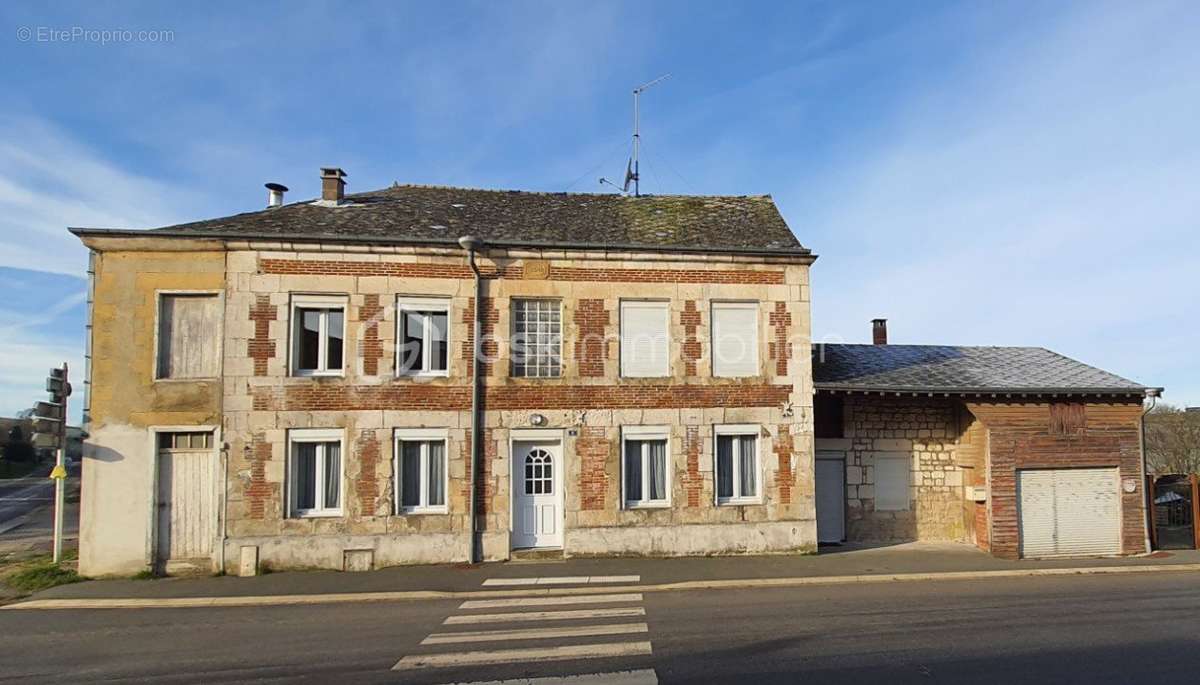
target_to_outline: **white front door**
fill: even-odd
[[[513,521],[512,548],[561,547],[563,542],[562,527],[562,472],[561,445],[556,441],[513,442]]]
[[[827,458],[818,453],[815,464],[816,506],[818,541],[822,543],[841,543],[845,538],[845,460],[839,455],[835,458]]]

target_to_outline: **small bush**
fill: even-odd
[[[153,580],[159,577],[155,572],[149,569],[145,569],[132,576],[132,580]]]

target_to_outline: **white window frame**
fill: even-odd
[[[398,296],[396,301],[395,366],[396,377],[448,377],[452,354],[451,328],[452,327],[450,298]],[[446,338],[445,342],[447,351],[446,370],[429,370],[431,359],[430,331],[427,318],[422,347],[421,370],[402,370],[401,365],[401,356],[405,313],[410,311],[423,312],[437,311],[446,313]]]
[[[346,495],[346,480],[345,473],[347,457],[344,431],[340,429],[289,429],[287,436],[286,470],[285,474],[287,485],[285,489],[287,518],[318,518],[339,517],[343,515]],[[302,443],[328,443],[339,442],[339,475],[338,506],[334,508],[300,509],[295,506],[295,494],[293,488],[296,480],[294,472],[295,464],[294,445]],[[325,451],[319,451],[321,463],[315,476],[316,493],[323,492],[325,483],[323,465],[326,458]]]
[[[347,339],[348,319],[348,297],[344,295],[293,295],[290,303],[291,371],[293,376],[309,377],[322,376],[344,376],[350,353],[350,345]],[[318,335],[318,370],[299,369],[301,335],[299,329],[303,322],[298,314],[298,310],[307,308],[326,309],[342,309],[342,336],[343,346],[341,367],[336,369],[320,368],[327,364],[328,332],[328,315],[323,315],[320,320]]]
[[[619,305],[619,316],[620,372],[622,377],[634,378],[639,377],[657,378],[670,376],[671,340],[670,328],[671,314],[669,301],[659,300],[620,300]],[[663,319],[664,351],[661,368],[652,373],[633,373],[628,368],[626,356],[629,346],[626,339],[627,330],[625,316],[626,308],[637,309],[648,309],[662,312]]]
[[[448,429],[395,429],[393,439],[393,509],[398,515],[419,514],[448,514],[450,493],[449,486],[450,456]],[[428,469],[429,457],[427,445],[422,447],[419,472],[421,505],[406,507],[402,505],[402,492],[400,484],[402,451],[401,442],[443,442],[445,463],[443,467],[443,504],[431,506],[427,504],[429,495],[428,488]]]
[[[672,500],[672,483],[673,469],[672,446],[669,426],[622,426],[621,431],[620,470],[621,498],[623,509],[647,509],[670,508]],[[626,458],[625,443],[630,440],[640,441],[665,440],[665,498],[661,500],[651,500],[645,499],[634,501],[629,499],[626,490]],[[650,491],[649,484],[650,473],[649,464],[649,452],[647,446],[643,446],[642,457],[642,488],[643,498]]]
[[[728,424],[724,425],[714,425],[714,433],[712,450],[713,478],[713,490],[715,503],[719,506],[729,506],[762,504],[765,487],[763,476],[762,449],[762,433],[761,426],[757,424]],[[748,497],[740,495],[741,481],[740,452],[735,452],[731,457],[732,479],[735,494],[731,497],[720,497],[719,492],[719,476],[718,441],[720,436],[753,436],[755,448],[756,494]],[[740,442],[733,443],[740,451]]]
[[[510,321],[509,325],[510,333],[510,344],[512,352],[509,364],[510,376],[516,378],[539,379],[552,379],[564,377],[565,366],[564,355],[564,337],[563,332],[564,328],[562,299],[554,297],[523,296],[511,298],[509,309]],[[515,342],[516,330],[516,306],[518,301],[544,301],[554,303],[558,308],[559,313],[558,320],[559,329],[558,334],[558,373],[554,375],[542,376],[535,376],[525,373],[520,375],[516,375],[516,363],[515,352],[517,346]],[[527,371],[529,366],[527,363],[522,365]]]
[[[761,344],[761,322],[760,301],[712,301],[710,305],[710,318],[712,335],[710,343],[711,370],[713,377],[732,378],[742,378],[757,377],[762,375],[760,352],[759,348]],[[754,339],[750,347],[752,358],[753,372],[746,374],[738,374],[728,373],[718,367],[717,341],[720,333],[717,326],[718,317],[717,310],[752,310],[755,315]]]
[[[215,296],[218,301],[218,308],[224,313],[224,292],[219,290],[166,289],[155,291],[155,309],[153,335],[154,363],[153,372],[153,381],[169,383],[174,382],[192,382],[206,380],[214,380],[219,377],[223,352],[223,313],[220,317],[222,329],[217,331],[215,335],[218,348],[218,375],[207,377],[189,377],[185,378],[166,376],[161,375],[161,363],[160,332],[163,302],[164,297],[171,296]]]
[[[913,458],[911,454],[899,452],[879,453],[874,454],[873,477],[873,483],[875,499],[874,510],[879,511],[910,511],[912,507],[912,474]],[[880,472],[879,465],[883,461],[892,462],[898,462],[902,465],[904,477],[903,482],[903,506],[894,506],[891,502],[881,506]]]

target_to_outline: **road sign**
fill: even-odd
[[[38,449],[57,449],[59,446],[59,437],[57,433],[34,433],[30,441],[33,446]]]
[[[46,390],[50,395],[50,402],[38,402],[35,407],[33,445],[40,448],[57,448],[56,464],[50,476],[55,482],[55,503],[53,557],[55,563],[61,562],[62,554],[63,524],[65,493],[64,482],[67,476],[65,464],[67,401],[72,389],[68,379],[68,367],[65,362],[60,368],[51,369],[46,382]]]
[[[36,435],[41,434],[46,434],[57,437],[61,433],[63,425],[61,420],[36,416],[31,419],[33,433]]]
[[[71,393],[71,386],[67,381],[65,369],[60,368],[50,370],[50,375],[47,379],[46,384],[46,390],[50,395],[51,402],[57,404],[64,404],[65,400]]]
[[[40,401],[35,403],[34,410],[34,417],[58,420],[63,419],[63,409],[62,405],[49,402],[44,402]]]

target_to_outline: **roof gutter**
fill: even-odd
[[[294,233],[285,234],[253,233],[232,234],[218,231],[184,231],[70,227],[69,232],[78,237],[147,238],[178,238],[199,240],[292,242],[309,243],[340,243],[359,244],[433,246],[459,248],[458,239],[411,238],[384,236],[358,236]],[[727,254],[751,256],[794,258],[810,263],[818,257],[806,248],[756,248],[650,245],[642,244],[500,240],[488,240],[489,247],[542,249],[568,249],[610,251],[631,251],[672,253]]]
[[[947,386],[943,387],[933,386],[866,386],[842,383],[827,383],[817,382],[813,385],[818,392],[843,393],[878,394],[882,395],[891,394],[961,396],[1003,395],[1008,396],[1050,395],[1055,396],[1074,396],[1093,395],[1116,396],[1145,396],[1150,392],[1161,393],[1163,388],[1096,388],[1092,387],[1044,388],[983,387],[977,388]]]

